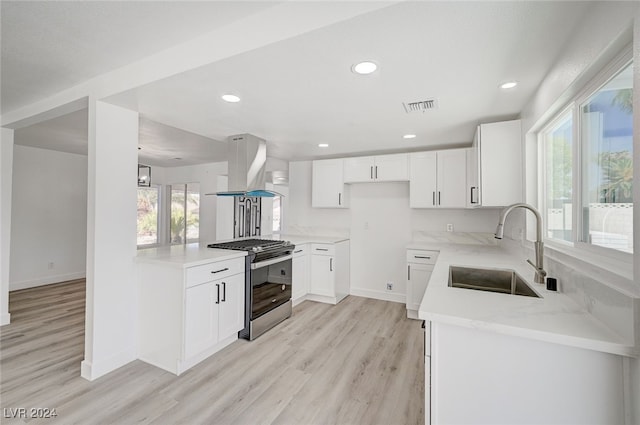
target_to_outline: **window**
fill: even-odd
[[[154,186],[150,187],[138,187],[137,192],[137,246],[155,245],[158,244],[158,221],[159,217],[158,213],[159,197],[159,186]]]
[[[189,242],[193,242],[199,240],[199,206],[200,196],[198,183],[189,183],[185,184],[176,184],[170,185],[170,240],[171,244],[183,244]]]
[[[563,114],[549,126],[542,131],[542,137],[544,156],[544,182],[545,196],[543,209],[546,214],[545,218],[547,237],[568,242],[572,242],[573,204],[573,162],[572,158],[573,150],[572,128],[573,124],[572,113],[570,111]]]
[[[580,237],[581,242],[627,252],[633,252],[633,203],[632,194],[633,164],[632,93],[633,65],[629,64],[580,105],[580,119],[581,123],[580,140],[582,163],[582,227]]]
[[[540,151],[543,166],[541,191],[547,239],[571,244],[577,248],[590,249],[616,256],[615,252],[633,253],[633,201],[632,197],[633,165],[632,91],[633,65],[627,60],[599,80],[603,83],[599,88],[590,90],[574,100],[572,106],[555,117],[539,134]]]

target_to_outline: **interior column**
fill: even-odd
[[[12,184],[13,157],[14,135],[14,130],[2,127],[0,137],[0,279],[1,283],[0,296],[0,325],[5,325],[10,323],[10,314],[8,310],[9,282],[10,248],[11,212]]]
[[[85,356],[80,372],[85,379],[93,380],[135,359],[137,339],[137,283],[134,259],[136,255],[136,232],[138,113],[124,108],[89,98],[88,130],[88,186],[87,209],[87,274]]]

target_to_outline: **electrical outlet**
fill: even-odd
[[[55,266],[54,262],[49,262],[48,264],[48,268],[49,270],[54,269],[54,264]]]
[[[447,224],[446,227],[447,232],[453,232],[454,230],[454,225],[452,224]]]
[[[392,291],[393,289],[393,283],[391,282],[387,282],[386,287],[387,290]]]

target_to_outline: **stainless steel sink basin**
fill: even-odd
[[[540,298],[540,296],[532,289],[528,285],[515,271],[504,269],[476,268],[457,266],[449,266],[449,286],[452,287],[479,290],[500,293],[533,297]]]

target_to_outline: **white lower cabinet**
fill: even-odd
[[[293,252],[292,267],[292,277],[293,281],[292,286],[292,303],[295,305],[304,300],[309,290],[310,271],[309,250],[309,244],[296,245],[296,246]]]
[[[407,317],[417,319],[419,314],[417,314],[425,292],[438,255],[438,251],[409,249],[407,252],[407,290],[406,301]]]
[[[244,327],[245,284],[244,266],[245,262],[244,256],[230,260],[214,262],[183,269],[174,266],[157,263],[139,264],[139,283],[140,287],[139,302],[139,359],[178,375],[236,340],[238,331]]]
[[[315,243],[311,244],[310,284],[307,299],[334,304],[338,303],[348,295],[350,290],[349,265],[349,241],[344,241],[331,244],[321,244]]]
[[[498,424],[539,424],[560,423],[625,424],[624,368],[622,356],[585,349],[433,321],[427,321],[431,331],[426,333],[425,356],[425,424],[462,424],[475,423]]]

